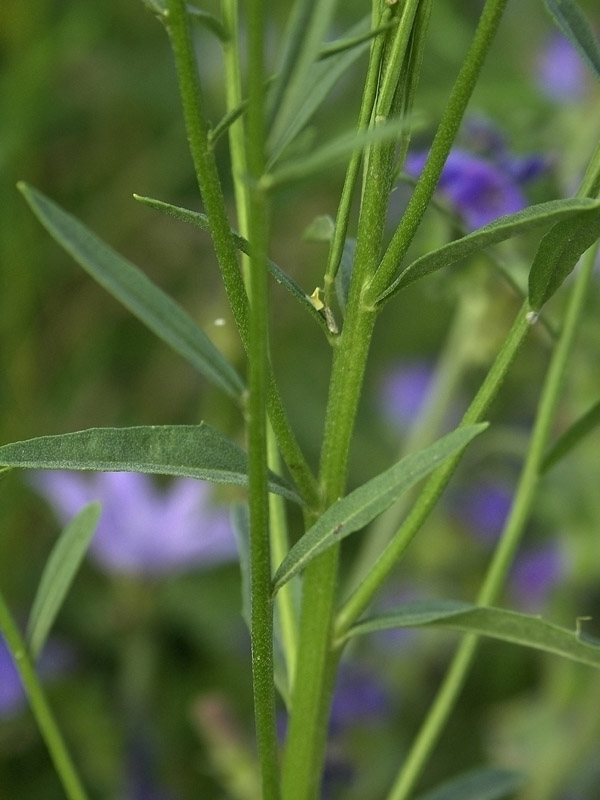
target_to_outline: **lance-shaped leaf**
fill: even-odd
[[[328,332],[327,324],[325,318],[316,308],[308,294],[273,261],[267,260],[267,266],[270,273],[276,281],[301,303],[305,310]],[[197,212],[155,199],[134,194],[134,198],[143,204],[182,222],[194,225],[202,230],[209,231],[208,217],[204,214]],[[246,255],[250,255],[250,242],[232,230],[233,239],[237,248]]]
[[[600,668],[600,641],[581,634],[578,629],[573,631],[545,621],[538,617],[493,607],[485,607],[457,601],[427,601],[407,604],[394,611],[363,620],[348,630],[345,638],[388,629],[408,627],[429,627],[444,628],[484,636],[559,655],[571,660]]]
[[[394,282],[377,299],[378,304],[385,302],[401,290],[413,282],[464,259],[485,248],[529,231],[542,227],[547,227],[566,219],[565,225],[574,224],[574,220],[579,219],[579,215],[597,212],[600,207],[600,202],[586,198],[575,198],[551,201],[529,207],[513,214],[503,216],[483,227],[417,259],[405,268]]]
[[[79,221],[42,194],[26,184],[20,183],[19,188],[35,214],[54,239],[99,283],[161,339],[168,344],[210,381],[224,390],[232,397],[240,398],[245,386],[236,371],[183,308],[153,283],[144,273],[101,240]]]
[[[66,434],[41,437],[0,446],[0,466],[41,469],[121,471],[189,477],[219,483],[247,486],[247,453],[226,436],[205,423],[195,425],[140,426],[125,428],[94,428]],[[298,496],[279,476],[270,473],[269,490],[300,503]]]
[[[559,439],[552,445],[544,459],[541,470],[542,474],[549,470],[550,468],[563,458],[573,449],[595,428],[600,425],[600,400],[592,406],[592,407],[561,435]]]
[[[522,773],[512,770],[488,767],[475,769],[456,777],[423,795],[419,795],[418,800],[500,800],[508,795],[513,793],[523,784],[525,777]]]
[[[384,511],[404,492],[436,468],[446,459],[460,451],[476,436],[487,428],[487,422],[457,429],[423,450],[405,457],[389,469],[369,481],[332,505],[292,548],[281,564],[273,578],[273,589],[274,593],[319,554],[352,533],[363,528]]]
[[[568,39],[592,70],[600,80],[600,46],[588,21],[575,0],[545,0],[546,7],[564,36]]]
[[[77,571],[94,534],[100,515],[101,507],[99,503],[95,502],[88,505],[73,518],[60,535],[46,563],[33,603],[28,622],[26,637],[31,657],[34,661],[39,657],[55,619],[70,588]]]
[[[600,203],[596,208],[588,212],[583,212],[570,219],[559,222],[542,238],[529,274],[529,302],[532,309],[537,312],[554,294],[574,268],[582,254],[600,238]]]

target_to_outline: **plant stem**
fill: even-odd
[[[273,611],[271,595],[271,570],[269,528],[267,419],[266,415],[268,380],[268,327],[269,321],[267,256],[269,232],[269,216],[268,199],[259,187],[259,180],[264,170],[265,129],[264,50],[265,7],[263,0],[251,0],[248,5],[248,94],[246,163],[248,167],[249,189],[248,228],[251,242],[249,280],[250,307],[249,336],[249,396],[248,408],[250,541],[251,557],[251,629],[253,685],[256,728],[264,800],[278,800],[280,793],[279,761],[276,731],[273,644]]]
[[[477,605],[492,605],[499,595],[530,516],[540,477],[547,445],[573,345],[594,269],[598,246],[590,249],[585,256],[570,297],[563,326],[543,384],[530,444],[509,515],[476,601]],[[462,689],[475,656],[478,640],[476,635],[466,635],[460,644],[428,713],[387,800],[407,800],[442,732]],[[584,196],[598,192],[600,171],[600,144],[594,153],[577,196]]]
[[[237,252],[228,218],[224,196],[208,134],[191,35],[184,0],[168,0],[166,24],[174,55],[189,146],[204,206],[209,219],[210,230],[226,291],[243,345],[247,353],[249,345],[249,314],[248,299],[237,261]],[[305,501],[312,506],[316,505],[318,496],[315,479],[302,453],[290,425],[270,367],[268,373],[268,413],[283,457]]]
[[[457,467],[462,457],[462,452],[447,461],[435,471],[426,483],[418,499],[402,525],[363,581],[342,607],[337,618],[336,635],[342,636],[369,605],[380,587],[395,567],[406,549],[427,518]],[[530,328],[526,318],[529,307],[526,301],[521,308],[501,349],[483,383],[461,421],[461,427],[481,421],[494,398]]]
[[[418,228],[431,199],[463,118],[467,105],[478,79],[484,60],[493,40],[508,0],[487,0],[471,45],[458,75],[434,139],[425,165],[416,185],[406,210],[371,284],[367,297],[372,303],[388,287]]]
[[[40,732],[45,742],[68,800],[87,800],[87,796],[46,699],[44,691],[27,653],[26,647],[16,624],[1,594],[0,595],[0,630],[12,654]]]

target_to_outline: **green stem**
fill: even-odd
[[[248,353],[249,341],[249,314],[248,299],[237,261],[237,252],[227,214],[226,205],[213,151],[209,141],[208,128],[205,117],[190,29],[184,0],[168,0],[166,24],[174,55],[189,146],[203,203],[209,218],[210,230],[226,291],[243,345]],[[308,505],[316,505],[318,496],[316,482],[293,433],[271,370],[269,368],[267,406],[269,415],[282,455],[298,487]]]
[[[46,699],[43,689],[27,653],[26,647],[16,624],[1,594],[0,595],[0,630],[13,657],[38,727],[45,742],[66,795],[71,800],[87,800],[87,796]]]
[[[251,629],[253,686],[257,741],[264,800],[278,800],[280,793],[279,763],[276,731],[273,645],[273,612],[271,594],[271,573],[269,528],[267,420],[266,416],[268,381],[268,324],[269,320],[267,259],[269,230],[269,210],[267,196],[259,189],[259,180],[264,170],[265,126],[264,51],[265,8],[263,0],[251,0],[248,9],[248,44],[249,50],[247,132],[246,159],[250,184],[249,192],[248,227],[251,243],[249,280],[250,300],[249,349],[249,393],[248,410],[250,542],[251,558]]]
[[[363,581],[342,607],[339,613],[336,626],[336,634],[341,637],[369,605],[382,584],[395,567],[406,549],[429,515],[457,467],[462,457],[461,452],[436,470],[426,483],[416,503],[395,536],[383,552]],[[481,421],[487,411],[523,342],[530,327],[526,318],[529,308],[528,303],[524,303],[501,349],[483,383],[461,421],[461,426],[468,425]]]
[[[399,265],[413,239],[431,199],[463,118],[464,113],[482,68],[484,60],[493,40],[508,0],[487,0],[471,45],[458,75],[431,147],[427,161],[416,185],[407,208],[370,286],[367,298],[373,302],[391,283]]]
[[[584,259],[568,304],[563,327],[552,357],[542,389],[530,445],[521,474],[512,507],[476,601],[478,605],[493,605],[500,593],[529,519],[541,473],[551,429],[579,323],[593,273],[598,247],[589,250]],[[440,736],[460,694],[475,656],[478,643],[478,636],[468,635],[462,640],[416,739],[387,800],[407,800]],[[600,143],[592,158],[577,196],[591,195],[598,191],[600,174]]]

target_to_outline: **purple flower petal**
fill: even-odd
[[[332,702],[330,718],[330,729],[331,733],[337,733],[352,725],[372,721],[387,715],[390,709],[390,695],[375,675],[355,666],[343,665],[340,670]]]
[[[496,482],[480,482],[473,485],[456,494],[453,501],[454,513],[475,537],[486,543],[494,543],[502,531],[512,503],[512,494],[507,487]]]
[[[551,591],[564,574],[566,565],[562,551],[553,543],[540,547],[527,549],[517,556],[510,577],[510,588],[522,607],[530,611],[541,610],[546,602]]]
[[[32,482],[37,489],[52,505],[60,521],[64,524],[87,503],[98,499],[102,505],[102,512],[97,531],[90,547],[90,557],[108,573],[124,573],[154,576],[235,560],[237,556],[236,544],[226,511],[210,506],[210,489],[207,484],[191,479],[176,479],[165,489],[158,488],[149,476],[136,473],[118,472],[95,473],[91,475],[63,472],[36,474]]]
[[[581,58],[567,39],[559,34],[554,34],[546,43],[537,60],[535,67],[536,81],[541,90],[550,98],[560,103],[574,103],[582,99],[587,92],[588,85],[586,68]]]
[[[433,372],[431,365],[423,360],[400,364],[391,370],[385,377],[381,387],[379,405],[386,419],[393,424],[401,428],[407,427],[415,421],[426,400],[432,382]]]

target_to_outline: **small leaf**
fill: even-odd
[[[541,474],[545,473],[560,460],[561,460],[573,449],[595,428],[600,425],[600,400],[587,411],[587,412],[568,428],[552,446],[546,455],[541,467]]]
[[[260,180],[261,187],[265,190],[270,190],[295,180],[303,179],[310,175],[324,170],[355,152],[361,151],[370,146],[399,138],[406,130],[409,123],[405,118],[395,118],[381,125],[362,131],[350,131],[303,156],[289,160],[278,169],[265,174]],[[415,127],[414,117],[411,122],[411,128]]]
[[[66,434],[41,437],[0,446],[0,466],[40,469],[123,471],[189,477],[213,482],[247,486],[247,453],[226,436],[205,423],[195,425],[140,426],[125,428],[94,428]],[[299,503],[299,497],[280,477],[270,473],[269,490]]]
[[[497,768],[480,768],[469,771],[418,797],[417,800],[500,800],[520,788],[526,778],[523,774],[512,770]]]
[[[460,451],[476,436],[488,427],[486,423],[459,428],[423,450],[405,457],[393,466],[330,506],[289,552],[278,569],[273,579],[273,589],[274,593],[319,554],[352,533],[363,528],[384,511],[404,492],[436,468],[446,459]]]
[[[268,259],[267,264],[269,272],[276,281],[301,303],[305,310],[309,311],[312,316],[326,332],[329,332],[324,318],[315,308],[309,297],[295,281],[286,274],[276,263]],[[203,230],[209,230],[208,217],[204,214],[157,200],[153,198],[145,197],[134,194],[134,198],[145,205],[183,222],[189,223]],[[245,238],[232,231],[233,239],[236,247],[246,255],[250,255],[250,244]]]
[[[582,254],[600,238],[600,204],[597,203],[595,208],[587,212],[582,212],[573,218],[558,222],[541,240],[529,274],[529,302],[533,311],[538,311],[554,294],[574,268]]]
[[[228,41],[229,37],[228,33],[222,21],[214,15],[191,4],[186,4],[186,10],[191,19],[199,23],[215,35],[222,42]]]
[[[493,607],[483,607],[457,601],[428,601],[407,604],[394,611],[361,621],[352,627],[345,636],[349,637],[399,627],[439,627],[493,638],[542,651],[553,653],[577,662],[600,668],[600,641],[587,636],[581,636],[578,630],[572,631],[547,622],[537,617]]]
[[[245,388],[243,382],[234,369],[189,315],[172,299],[147,278],[144,273],[97,237],[80,222],[32,187],[20,182],[18,187],[35,214],[54,239],[98,282],[160,338],[168,344],[209,380],[235,398],[240,398]]]
[[[561,31],[579,53],[594,73],[596,77],[600,79],[600,47],[591,27],[584,14],[575,0],[545,0],[546,7]]]
[[[28,622],[26,638],[32,659],[37,660],[44,646],[45,642],[94,534],[101,512],[101,505],[95,501],[80,511],[64,529],[52,550],[45,567],[35,596]]]
[[[331,242],[335,228],[335,223],[333,219],[330,215],[320,215],[315,217],[304,231],[302,237],[304,241],[313,242]]]
[[[503,216],[483,227],[417,259],[404,269],[399,276],[377,299],[378,304],[385,302],[411,283],[470,256],[487,247],[540,227],[547,227],[561,220],[567,225],[572,225],[580,214],[592,214],[600,210],[600,202],[585,198],[550,201],[529,207],[513,214]]]

